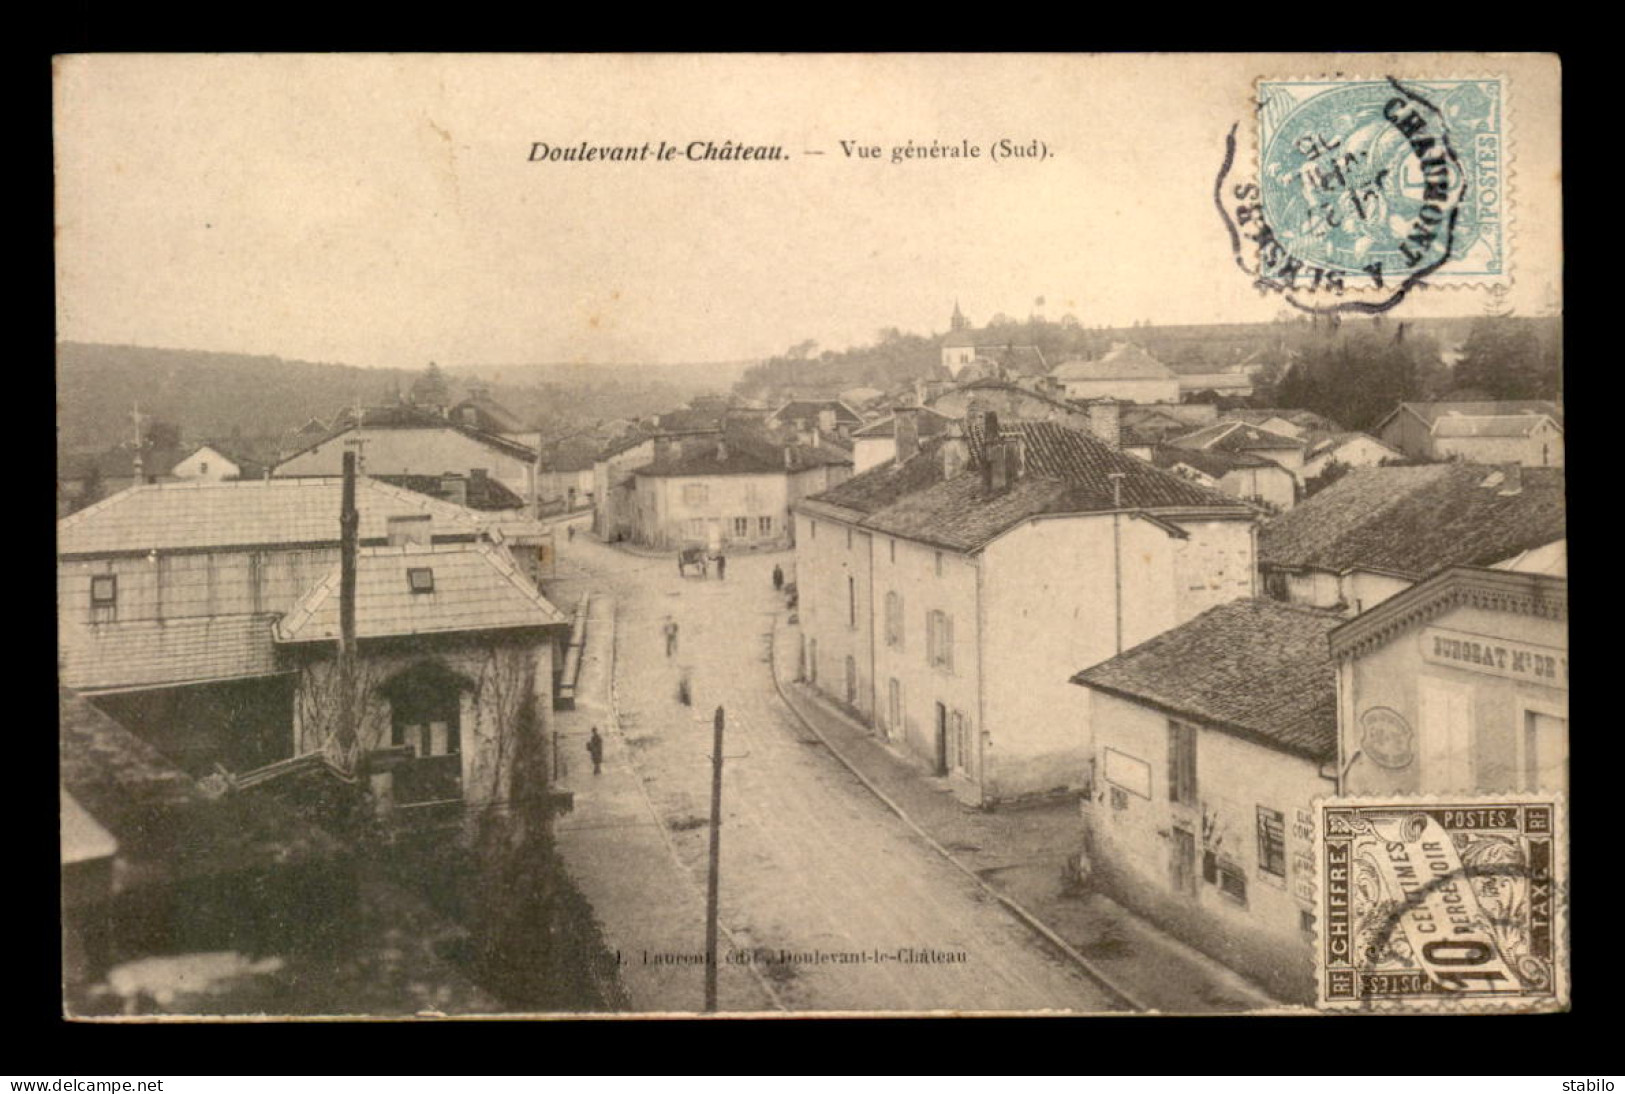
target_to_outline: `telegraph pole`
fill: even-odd
[[[723,707],[718,706],[714,716],[713,774],[711,802],[710,851],[707,892],[704,1012],[711,1013],[717,1010],[718,962],[718,917],[720,837],[724,726],[725,716]]]
[[[338,664],[340,693],[337,738],[343,763],[348,774],[356,741],[355,678],[356,643],[356,589],[359,516],[356,507],[356,452],[343,452],[343,480],[341,514],[340,638]]]

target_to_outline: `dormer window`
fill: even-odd
[[[433,569],[428,567],[415,567],[408,569],[407,573],[410,591],[415,594],[422,594],[433,593],[435,589]]]
[[[117,601],[117,576],[110,574],[92,575],[91,586],[91,607],[102,608],[115,606]]]

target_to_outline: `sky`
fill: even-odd
[[[259,354],[369,366],[498,365],[550,362],[665,363],[761,359],[810,338],[824,350],[868,343],[881,328],[942,332],[956,301],[978,325],[994,315],[1075,317],[1088,326],[1269,321],[1284,309],[1237,271],[1213,195],[1228,130],[1242,122],[1241,173],[1251,169],[1252,92],[1257,78],[1312,74],[1507,75],[1511,304],[1521,315],[1556,311],[1561,277],[1559,67],[1546,56],[816,56],[88,55],[58,58],[55,80],[59,338]],[[533,147],[642,146],[679,148],[670,162],[534,162]],[[1484,293],[1453,287],[1412,293],[1395,315],[1478,315]],[[689,161],[683,153],[692,141],[783,147],[782,161]],[[907,143],[978,147],[981,156],[892,161],[892,148]],[[990,159],[998,141],[1045,150],[1044,157]],[[840,142],[881,148],[878,160],[847,154]]]

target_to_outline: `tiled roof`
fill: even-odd
[[[1080,404],[1062,400],[1031,388],[996,377],[982,377],[950,388],[934,395],[930,401],[936,403],[949,396],[962,392],[992,391],[1015,394],[1072,413],[1080,412]]]
[[[1178,464],[1184,464],[1218,479],[1234,470],[1254,468],[1273,468],[1284,471],[1280,466],[1266,459],[1243,452],[1228,452],[1221,450],[1190,449],[1164,445],[1155,448],[1152,454],[1152,462],[1160,468],[1170,468]]]
[[[278,670],[271,632],[273,617],[262,613],[64,626],[59,632],[60,681],[70,687],[86,691],[141,687],[161,684],[174,686],[274,674]]]
[[[983,343],[976,359],[1030,376],[1044,375],[1050,370],[1039,346],[1033,345],[999,345],[995,343]]]
[[[1139,346],[1132,343],[1120,343],[1097,359],[1076,359],[1060,363],[1051,371],[1051,375],[1062,380],[1170,379],[1174,379],[1177,375]]]
[[[1488,565],[1566,536],[1563,472],[1555,468],[1521,468],[1518,492],[1508,494],[1502,471],[1493,467],[1464,464],[1437,464],[1424,466],[1355,468],[1328,488],[1262,526],[1259,538],[1260,564],[1341,572],[1356,568],[1377,570],[1420,579],[1450,565]]]
[[[1351,443],[1363,440],[1379,446],[1393,453],[1393,458],[1398,459],[1404,458],[1402,453],[1369,434],[1356,431],[1347,431],[1327,434],[1311,433],[1311,443],[1305,455],[1312,458],[1334,452]]]
[[[1302,450],[1306,443],[1303,439],[1296,439],[1246,423],[1222,421],[1172,439],[1167,443],[1184,448],[1218,449],[1233,452],[1256,450]]]
[[[458,421],[465,421],[464,415],[467,407],[476,411],[476,427],[486,432],[501,433],[527,432],[527,424],[516,415],[487,396],[473,395],[451,408],[450,417]]]
[[[133,486],[57,522],[58,550],[61,555],[103,555],[133,552],[338,542],[342,481],[338,476],[225,482],[188,482]],[[356,481],[361,540],[385,539],[390,516],[431,516],[435,536],[478,536],[482,528],[478,513],[364,476]]]
[[[89,477],[92,471],[104,479],[121,479],[134,477],[135,452],[131,447],[121,446],[107,451],[70,453],[58,456],[58,478],[71,480]],[[176,464],[197,449],[189,448],[144,449],[141,453],[143,476],[167,476]]]
[[[851,455],[831,445],[816,446],[780,443],[752,432],[732,430],[713,438],[707,437],[685,445],[683,451],[640,468],[634,473],[646,477],[678,477],[753,474],[783,474],[788,470],[802,471],[813,467],[851,464]]]
[[[934,436],[945,428],[948,422],[954,420],[949,416],[929,407],[920,407],[916,409],[920,437]],[[852,432],[853,438],[887,438],[895,436],[895,414],[878,420]]]
[[[1049,513],[1108,512],[1117,508],[1111,474],[1120,472],[1121,509],[1159,510],[1184,509],[1223,510],[1250,517],[1252,511],[1235,498],[1181,478],[1113,448],[1088,433],[1051,422],[1019,422],[1000,429],[1001,436],[1023,438],[1026,456],[1026,475],[1003,492],[988,493],[978,469],[984,449],[983,422],[972,415],[965,430],[970,459],[965,470],[951,480],[943,479],[939,454],[945,438],[935,438],[901,466],[890,460],[804,502],[810,512],[824,511],[877,530],[967,551],[977,549],[1000,533],[1033,516]]]
[[[1546,415],[1561,423],[1563,414],[1555,402],[1547,400],[1503,401],[1423,402],[1402,402],[1397,410],[1409,410],[1431,425],[1440,418],[1448,416],[1493,417],[1526,415],[1534,417]]]
[[[504,552],[485,544],[463,545],[380,547],[362,549],[357,558],[356,618],[358,639],[557,625],[569,622],[518,570]],[[285,643],[338,640],[339,634],[339,567],[307,592],[276,625],[276,639]],[[408,571],[431,569],[433,591],[413,592]]]
[[[1521,415],[1493,416],[1446,415],[1436,418],[1433,424],[1433,432],[1436,437],[1451,438],[1502,438],[1527,436],[1548,419],[1545,415]]]
[[[1073,682],[1136,701],[1318,761],[1335,758],[1337,748],[1336,685],[1327,636],[1344,621],[1339,615],[1265,599],[1245,598],[1220,605],[1171,630],[1074,676]]]
[[[1312,411],[1294,408],[1248,408],[1220,411],[1219,418],[1224,421],[1242,421],[1258,426],[1272,419],[1280,419],[1291,423],[1302,429],[1337,432],[1342,429],[1336,422]]]
[[[404,403],[362,409],[361,417],[364,429],[445,430],[455,432],[516,459],[531,461],[536,458],[536,451],[528,446],[484,429],[472,427],[447,418],[431,410]],[[284,462],[329,442],[354,428],[354,411],[340,411],[331,432],[285,457]]]
[[[862,416],[839,399],[818,400],[803,399],[789,401],[770,416],[777,421],[794,421],[800,419],[816,421],[823,410],[834,410],[836,421],[848,424],[856,424],[862,421]]]
[[[505,511],[525,508],[526,501],[498,480],[491,477],[458,476],[466,485],[466,503],[458,503],[447,493],[444,476],[404,475],[379,475],[374,478],[388,484],[434,497],[452,504],[466,504],[467,508],[480,511]]]

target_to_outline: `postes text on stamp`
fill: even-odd
[[[1317,802],[1316,824],[1321,928],[1314,955],[1321,1008],[1452,1012],[1472,1009],[1553,1010],[1567,1006],[1568,971],[1565,917],[1567,858],[1562,800],[1556,795],[1503,795],[1459,798],[1331,799]]]
[[[1257,84],[1258,182],[1235,187],[1236,208],[1224,211],[1239,258],[1261,288],[1278,291],[1303,310],[1386,311],[1418,285],[1502,284],[1507,274],[1502,80],[1496,79],[1408,80],[1388,79],[1262,80]]]

